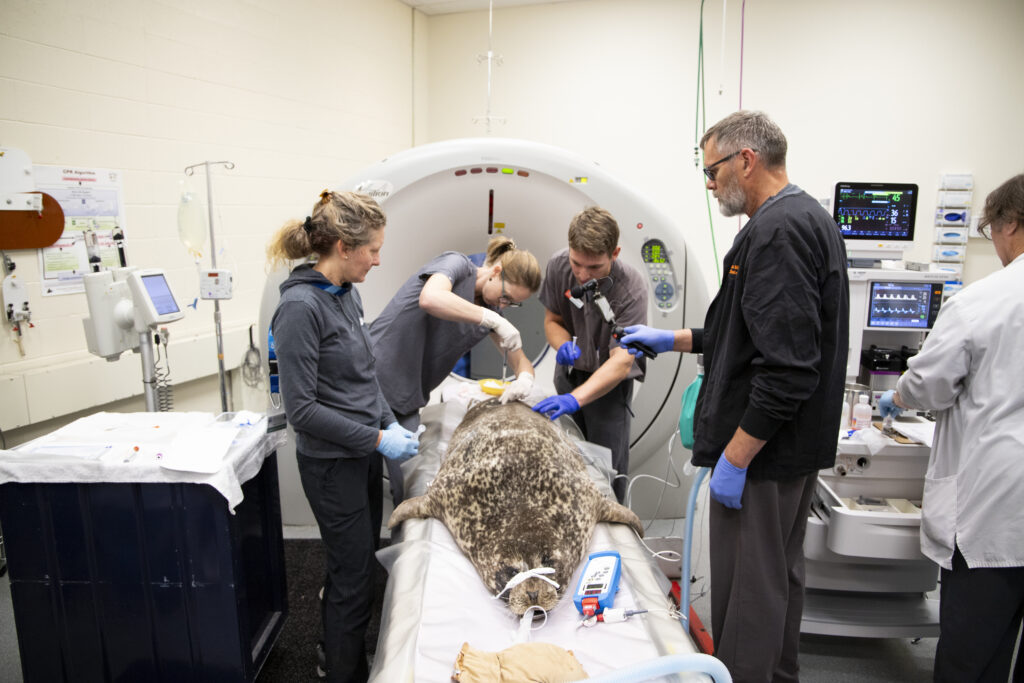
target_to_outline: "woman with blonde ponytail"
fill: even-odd
[[[286,415],[296,434],[296,455],[303,488],[319,526],[325,549],[327,568],[321,605],[328,681],[367,681],[368,671],[364,642],[373,596],[372,573],[382,514],[382,454],[391,462],[407,459],[417,452],[416,436],[399,426],[377,383],[374,359],[359,294],[354,285],[363,282],[371,268],[379,264],[386,217],[373,198],[356,193],[324,191],[308,217],[286,223],[272,239],[266,251],[272,264],[315,256],[315,263],[305,262],[295,268],[280,288],[281,298],[271,323]]]
[[[404,283],[370,328],[382,391],[400,424],[413,431],[419,424],[419,410],[427,403],[431,391],[441,383],[462,356],[488,334],[518,377],[509,384],[502,396],[502,402],[526,398],[533,386],[534,368],[524,353],[519,331],[500,314],[507,306],[517,307],[540,288],[541,270],[535,257],[527,251],[519,249],[509,237],[499,236],[490,239],[484,261],[479,266],[469,256],[456,252],[444,252],[425,265]],[[404,498],[401,468],[389,461],[388,467],[395,506]]]

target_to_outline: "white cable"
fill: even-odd
[[[668,452],[668,457],[667,470],[664,480],[653,475],[640,474],[635,476],[629,480],[625,500],[625,506],[632,509],[631,500],[631,495],[633,483],[638,479],[643,478],[651,478],[666,484],[661,489],[655,511],[645,528],[645,531],[650,528],[660,509],[665,492],[668,487],[677,488],[681,487],[682,481],[674,467],[674,463],[672,459],[672,447],[674,444],[675,438],[678,433],[678,428],[670,437],[666,445]],[[671,472],[675,472],[677,483],[673,485],[668,480],[668,476]]]
[[[670,436],[666,446],[668,457],[668,461],[666,464],[666,471],[665,478],[666,486],[663,486],[659,494],[658,500],[656,504],[655,509],[648,524],[645,528],[645,532],[650,528],[660,511],[661,505],[663,501],[665,492],[668,487],[668,477],[671,470],[672,447],[677,430]]]
[[[670,471],[675,471],[677,484],[674,488],[677,488],[682,485],[682,480],[675,469],[675,464],[672,455],[672,450],[677,436],[681,437],[678,425],[676,429],[670,436],[666,444],[666,448],[668,454],[665,478],[667,482]],[[659,512],[667,486],[662,488],[655,510],[654,518]],[[650,521],[653,523],[653,519]]]
[[[681,577],[681,580],[690,581],[692,576],[694,584],[699,578],[701,581],[701,588],[699,594],[695,596],[692,590],[690,596],[690,604],[692,605],[697,600],[707,595],[706,582],[705,577],[697,577],[694,571],[694,566],[699,564],[703,553],[703,544],[697,544],[697,553],[691,552],[691,558],[690,577]],[[699,530],[703,522],[704,505],[702,499],[706,502],[706,493],[709,489],[709,480],[701,488],[698,494],[698,500],[695,506],[695,513],[694,528],[697,533],[697,539],[701,536]],[[690,547],[693,548],[692,542]]]
[[[637,530],[631,528],[642,546],[649,552],[652,558],[657,558],[664,559],[668,561],[678,560],[682,559],[679,553],[669,550],[655,551],[645,543],[644,539],[635,531]]]

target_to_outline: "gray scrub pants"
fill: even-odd
[[[404,499],[404,476],[399,463],[385,457],[383,458],[387,469],[391,492],[394,506],[397,507]],[[398,423],[407,430],[415,432],[419,427],[421,422],[419,410],[412,413],[404,414],[394,413]]]
[[[606,394],[585,406],[570,416],[578,426],[586,440],[611,449],[612,465],[618,474],[627,475],[629,468],[629,440],[632,416],[630,407],[633,389],[633,379],[625,379]],[[554,373],[554,387],[559,394],[568,393],[585,382],[593,374],[559,365]],[[627,478],[618,476],[611,485],[619,502],[623,503],[627,489]]]
[[[803,547],[808,513],[818,474],[814,473],[784,481],[746,481],[741,500],[742,510],[733,510],[711,499],[709,521],[712,633],[715,643],[715,654],[727,667],[735,683],[794,682],[799,680],[798,649],[803,606],[805,577]]]

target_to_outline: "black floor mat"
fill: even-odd
[[[317,660],[316,646],[322,636],[319,596],[325,570],[323,546],[320,539],[285,539],[284,544],[289,613],[282,630],[257,679],[258,683],[272,683],[318,680],[316,672]],[[373,610],[367,633],[367,653],[375,653],[386,575],[383,568],[377,564]],[[381,545],[388,544],[386,538]]]

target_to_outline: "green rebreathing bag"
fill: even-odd
[[[679,424],[680,441],[685,448],[692,449],[694,442],[694,435],[693,431],[695,410],[698,396],[703,378],[702,356],[698,356],[698,374],[685,390],[682,397]]]

